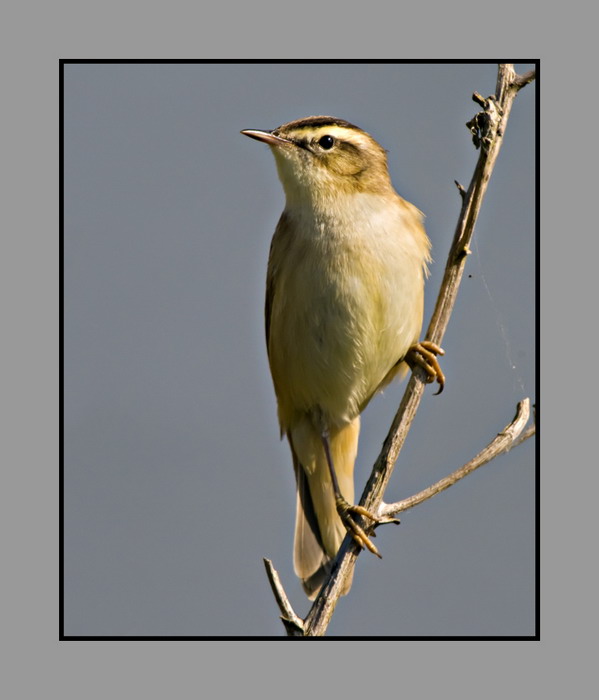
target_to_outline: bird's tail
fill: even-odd
[[[302,579],[304,589],[310,600],[315,597],[330,571],[332,562],[346,534],[346,530],[337,512],[333,488],[320,434],[306,421],[292,428],[288,435],[293,457],[297,488],[297,503],[294,546],[294,568],[298,577]],[[354,501],[353,473],[357,450],[360,421],[358,416],[351,423],[331,432],[329,437],[331,454],[336,475],[342,495],[351,505]],[[347,593],[351,586],[351,575],[346,582],[343,594]]]

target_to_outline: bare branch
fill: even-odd
[[[536,79],[536,70],[532,70],[522,75],[515,75],[514,80],[514,84],[517,86],[518,90],[531,82]]]
[[[294,611],[282,586],[278,573],[274,568],[271,560],[264,558],[263,560],[271,587],[280,610],[282,614],[281,618],[289,636],[304,636],[304,625],[303,621]]]
[[[516,444],[516,440],[523,430],[528,420],[530,412],[530,402],[527,398],[518,403],[517,411],[513,421],[504,428],[490,443],[469,462],[446,477],[418,493],[408,498],[392,504],[382,504],[378,514],[382,517],[391,516],[411,508],[431,498],[435,495],[448,488],[475,470],[500,455],[508,451]],[[534,432],[534,425],[528,432],[530,437]]]
[[[454,182],[458,190],[462,200],[462,202],[464,201],[467,193],[466,192],[465,188],[456,180],[454,180]]]
[[[514,441],[512,445],[506,450],[506,452],[518,446],[524,442],[535,434],[536,434],[536,424],[532,424],[527,430],[522,433],[518,439]]]

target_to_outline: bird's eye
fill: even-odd
[[[329,135],[325,135],[320,138],[318,142],[321,147],[326,150],[327,150],[331,149],[334,144],[334,138]]]

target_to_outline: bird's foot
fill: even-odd
[[[392,518],[380,518],[374,515],[365,508],[359,505],[350,505],[343,497],[336,497],[336,504],[337,511],[346,529],[356,543],[361,548],[366,548],[378,557],[382,559],[382,556],[365,531],[356,520],[356,516],[363,516],[378,524],[394,523],[399,525],[399,520]],[[373,531],[372,536],[376,536]]]
[[[426,382],[430,383],[437,381],[439,385],[439,389],[435,394],[439,394],[443,391],[445,383],[445,377],[442,371],[436,356],[445,354],[444,350],[436,344],[430,341],[425,340],[414,344],[410,348],[404,359],[412,370],[417,366],[423,368],[427,375]]]

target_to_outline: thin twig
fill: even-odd
[[[535,434],[536,434],[536,424],[532,424],[529,428],[520,435],[518,439],[514,441],[512,445],[505,450],[505,452],[509,451],[514,448],[518,446],[524,442]]]
[[[425,489],[414,495],[401,501],[391,504],[382,504],[377,515],[387,517],[409,509],[431,498],[454,484],[478,468],[500,455],[508,451],[516,444],[516,440],[521,434],[528,420],[530,412],[530,402],[527,398],[518,403],[517,411],[513,420],[480,452],[474,458],[451,474]],[[533,433],[528,430],[529,436]],[[534,433],[534,426],[531,427]]]
[[[522,75],[516,75],[514,79],[514,83],[518,90],[531,82],[536,79],[536,70],[532,70]]]
[[[267,575],[277,603],[282,614],[281,619],[287,630],[288,636],[304,636],[304,622],[294,611],[283,588],[277,571],[275,570],[271,560],[264,558],[263,560],[266,570]]]
[[[462,202],[464,201],[467,193],[466,192],[465,188],[456,180],[454,180],[454,182],[458,190],[462,200]]]

